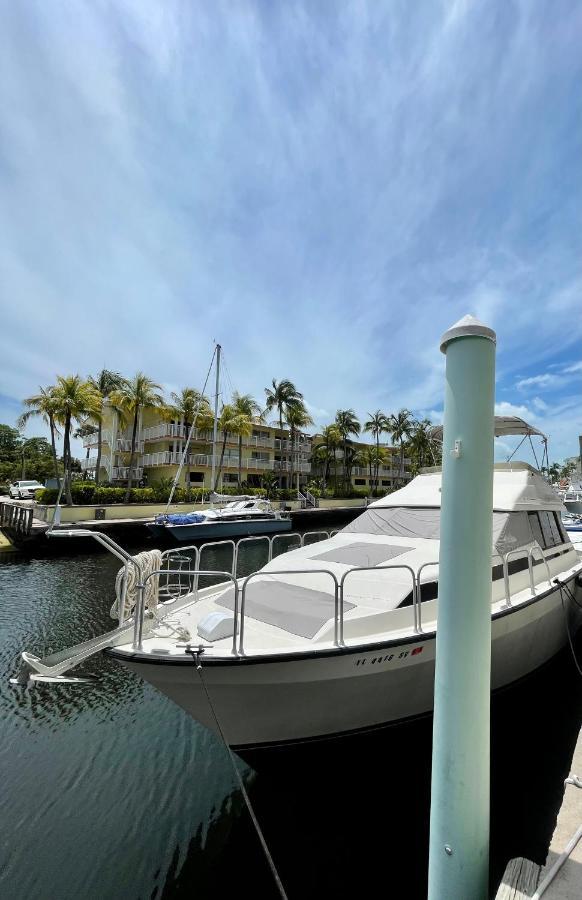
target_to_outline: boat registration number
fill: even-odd
[[[356,659],[354,664],[355,666],[376,665],[390,662],[396,659],[398,661],[420,654],[423,650],[423,646],[416,647],[411,650],[406,650],[398,652],[367,657],[361,657]]]

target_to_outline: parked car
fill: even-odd
[[[9,494],[12,499],[34,499],[36,490],[42,490],[44,486],[35,480],[19,480],[10,485],[9,490]]]

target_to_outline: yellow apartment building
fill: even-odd
[[[323,440],[320,435],[296,434],[292,448],[289,430],[255,421],[252,434],[242,439],[241,480],[252,486],[261,486],[261,475],[269,471],[279,479],[283,488],[303,488],[311,479],[322,475],[322,468],[311,461],[312,450]],[[145,410],[139,415],[133,478],[134,483],[153,484],[163,479],[174,478],[181,460],[187,438],[186,427],[181,420],[164,420],[157,410]],[[106,399],[103,410],[100,480],[122,485],[127,482],[130,461],[132,423],[125,424],[113,406]],[[180,486],[210,490],[212,467],[212,430],[197,430],[192,435],[188,456],[180,477]],[[217,490],[239,483],[239,447],[237,435],[228,435]],[[388,456],[388,462],[380,466],[378,475],[379,489],[390,489],[400,482],[400,461],[398,448],[380,444]],[[83,445],[90,455],[81,461],[82,468],[90,477],[94,477],[97,459],[98,437],[96,433],[84,438]],[[351,467],[351,483],[354,488],[371,490],[374,483],[374,472],[359,464]],[[216,448],[216,465],[218,469],[224,434],[218,431]],[[340,448],[336,452],[338,479],[343,475],[343,454]],[[359,451],[374,445],[369,443],[351,441],[351,445]],[[404,479],[410,480],[409,460],[405,458]],[[333,465],[328,480],[328,486],[333,482]]]
[[[262,474],[268,471],[281,478],[282,487],[290,487],[293,476],[293,486],[305,484],[310,478],[311,436],[296,433],[293,449],[288,430],[256,422],[251,435],[242,438],[241,481],[260,487]],[[182,457],[187,438],[186,428],[181,420],[165,421],[156,410],[144,410],[139,416],[136,443],[136,456],[133,473],[134,482],[144,481],[148,485],[166,478],[174,478]],[[112,405],[105,400],[103,414],[100,479],[122,484],[127,482],[131,451],[132,424],[125,425]],[[192,435],[188,456],[181,474],[180,486],[187,487],[187,477],[191,487],[210,489],[212,468],[212,430],[196,430]],[[239,444],[237,436],[228,434],[218,488],[238,483],[239,465]],[[97,460],[98,434],[93,434],[84,439],[83,444],[90,456],[81,462],[83,470],[94,476]],[[219,463],[224,434],[218,431],[215,453],[217,470]]]

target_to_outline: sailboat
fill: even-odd
[[[216,455],[218,420],[218,405],[220,390],[221,345],[217,343],[215,353],[216,359],[211,481],[212,488],[210,508],[186,513],[167,513],[189,450],[192,435],[196,426],[196,415],[190,429],[180,463],[168,501],[165,513],[156,516],[154,522],[147,525],[149,531],[158,538],[168,539],[179,542],[261,535],[282,533],[291,530],[292,524],[290,517],[272,507],[268,499],[249,495],[231,496],[221,496],[215,493]],[[215,502],[220,506],[215,508]]]

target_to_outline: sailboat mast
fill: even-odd
[[[214,414],[213,434],[212,453],[211,486],[211,490],[215,490],[215,486],[214,482],[215,478],[216,460],[216,448],[218,424],[219,380],[220,382],[220,367],[221,345],[217,343],[216,350],[216,376],[215,391]]]

